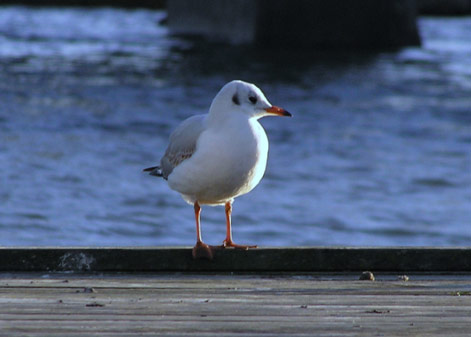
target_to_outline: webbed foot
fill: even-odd
[[[222,248],[233,248],[238,249],[247,250],[250,248],[257,248],[257,245],[243,245],[235,244],[234,242],[230,241],[224,240],[222,246]]]
[[[194,259],[205,259],[212,260],[213,258],[213,248],[210,246],[202,242],[197,242],[195,246],[193,247],[192,251],[192,255]]]

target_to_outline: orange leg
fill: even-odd
[[[249,248],[257,248],[256,244],[252,246],[235,244],[232,240],[231,216],[232,210],[232,206],[231,202],[227,202],[225,205],[226,223],[226,238],[223,242],[223,248],[230,247],[247,250]]]
[[[205,258],[211,260],[213,257],[212,251],[210,246],[206,244],[202,241],[201,232],[200,220],[201,208],[197,200],[194,204],[195,217],[196,221],[197,242],[192,251],[192,255],[194,259]]]

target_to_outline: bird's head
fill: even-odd
[[[219,114],[226,113],[242,113],[246,115],[250,118],[260,118],[266,116],[286,116],[291,117],[290,113],[284,109],[273,105],[269,102],[261,90],[253,84],[238,80],[234,80],[226,84],[219,92],[214,99],[211,105],[210,112],[211,114],[215,113]]]

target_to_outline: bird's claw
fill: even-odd
[[[224,240],[222,245],[218,246],[213,246],[206,244],[202,242],[197,242],[195,246],[193,247],[192,251],[192,255],[194,259],[203,259],[212,260],[214,256],[214,253],[216,250],[230,248],[242,250],[247,250],[250,248],[257,248],[257,245],[242,245],[236,244],[231,241]]]
[[[220,247],[225,248],[232,248],[244,250],[248,250],[250,248],[257,248],[257,245],[242,245],[236,244],[231,241],[224,240],[222,246]]]

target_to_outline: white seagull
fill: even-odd
[[[292,116],[289,112],[270,103],[260,89],[253,84],[237,80],[226,83],[213,100],[208,114],[195,115],[183,121],[170,136],[168,146],[159,166],[143,169],[152,175],[162,177],[167,180],[170,188],[180,193],[185,201],[194,206],[196,225],[197,241],[192,253],[194,258],[205,258],[212,259],[214,247],[206,244],[202,241],[200,223],[201,205],[225,205],[226,223],[226,237],[220,248],[232,247],[241,249],[256,248],[256,246],[237,245],[232,240],[231,220],[232,204],[235,198],[251,191],[261,181],[266,168],[269,144],[266,134],[258,119],[265,116]]]

